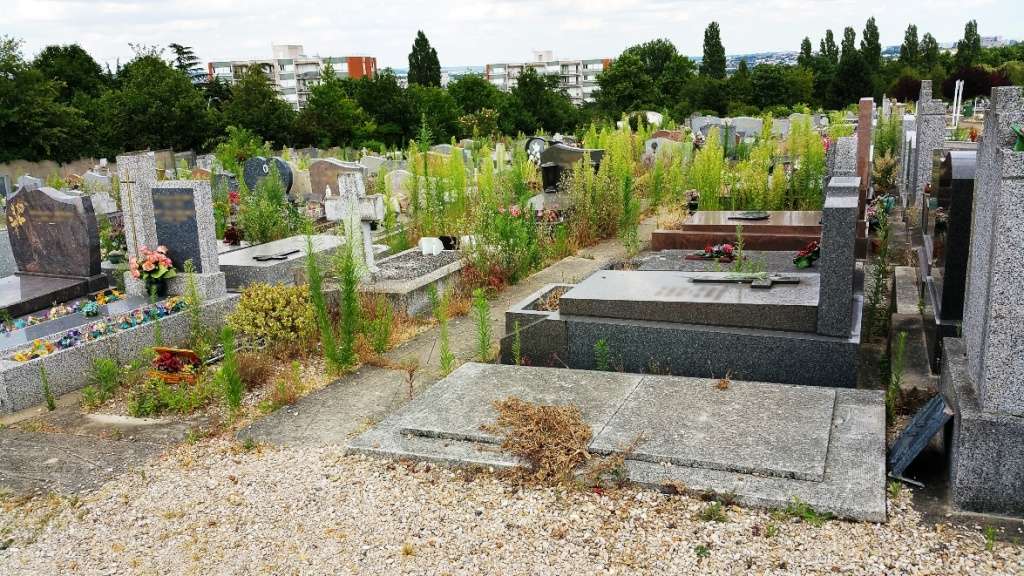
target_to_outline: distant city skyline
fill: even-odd
[[[404,68],[416,31],[422,29],[437,50],[442,66],[451,68],[530,60],[534,49],[552,50],[557,59],[615,58],[625,47],[657,38],[669,38],[684,55],[700,56],[705,26],[714,19],[720,23],[723,43],[729,55],[796,51],[803,36],[810,36],[815,49],[826,28],[832,28],[839,42],[844,26],[852,26],[860,36],[868,16],[876,16],[883,46],[900,45],[908,23],[917,24],[920,35],[929,32],[945,45],[961,38],[965,21],[976,18],[981,36],[1019,37],[1024,26],[1024,13],[1018,0],[940,0],[895,2],[875,0],[598,0],[454,0],[425,4],[411,0],[390,0],[357,10],[351,5],[274,0],[108,0],[96,3],[85,0],[12,0],[5,10],[6,25],[0,33],[23,39],[25,55],[30,58],[48,44],[79,43],[101,63],[127,62],[134,56],[129,43],[163,47],[174,42],[192,47],[202,62],[270,57],[271,44],[302,44],[307,54],[325,56],[367,55],[377,58],[378,68]]]

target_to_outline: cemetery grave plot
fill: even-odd
[[[480,465],[507,468],[520,464],[499,449],[501,438],[482,428],[496,420],[493,402],[513,397],[543,405],[570,405],[578,407],[594,433],[589,449],[598,455],[626,451],[625,464],[630,480],[655,489],[676,481],[691,489],[735,494],[737,502],[758,506],[785,507],[795,496],[817,509],[845,518],[885,522],[884,410],[880,392],[841,390],[731,381],[727,389],[720,389],[718,380],[469,363],[465,365],[349,444],[347,451],[399,459],[424,460],[453,465]]]
[[[305,266],[308,247],[306,236],[295,236],[244,248],[219,255],[219,267],[225,274],[227,289],[237,291],[255,283],[274,284],[289,284],[294,282],[294,273]],[[319,234],[312,237],[314,252],[319,255],[329,256],[345,242],[344,237],[333,235]]]
[[[652,236],[652,250],[680,249],[697,250],[724,242],[735,242],[738,226],[742,226],[744,248],[748,250],[773,251],[795,251],[821,236],[821,211],[767,211],[768,218],[761,220],[741,219],[743,211],[701,211],[693,214],[679,226],[679,230],[656,230]]]
[[[422,315],[430,311],[430,288],[434,287],[438,294],[444,294],[449,287],[454,287],[460,280],[460,272],[465,264],[460,252],[453,250],[443,250],[435,255],[424,255],[419,248],[413,248],[383,259],[377,262],[377,269],[359,288],[363,294],[383,295],[390,301],[395,310],[401,311],[410,316]]]

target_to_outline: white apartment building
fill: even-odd
[[[263,60],[251,60],[217,61],[208,63],[208,76],[210,80],[217,78],[233,83],[251,66],[260,66],[282,98],[290,103],[296,109],[301,109],[307,101],[310,88],[319,82],[321,68],[329,62],[334,68],[335,74],[341,78],[362,78],[376,73],[376,58],[367,56],[354,56],[332,57],[308,56],[303,53],[303,45],[276,45],[272,46],[272,58]]]
[[[558,75],[560,87],[566,91],[575,104],[594,101],[593,93],[598,89],[597,77],[610,63],[612,59],[556,60],[551,50],[534,51],[534,60],[530,62],[488,64],[485,69],[485,76],[488,81],[504,91],[509,91],[516,86],[518,76],[527,68],[534,68],[540,75]]]

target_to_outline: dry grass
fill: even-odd
[[[661,208],[656,216],[656,227],[659,229],[679,229],[682,225],[689,218],[689,214],[685,209],[675,208]]]
[[[255,352],[239,352],[237,357],[239,372],[247,390],[252,390],[261,387],[270,382],[276,371],[277,363],[275,359],[271,356]]]
[[[557,311],[559,308],[559,303],[560,299],[565,293],[569,291],[570,287],[556,287],[548,293],[540,298],[535,305],[535,309],[539,311]]]
[[[504,436],[501,449],[527,463],[524,479],[539,482],[571,483],[574,470],[592,457],[587,450],[593,432],[585,422],[578,407],[572,406],[539,405],[514,397],[510,397],[493,403],[499,415],[494,425],[486,426],[485,430]]]

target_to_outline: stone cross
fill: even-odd
[[[383,196],[378,194],[366,196],[365,187],[361,174],[357,172],[344,172],[338,178],[339,197],[336,201],[340,205],[337,215],[343,224],[348,248],[354,249],[352,244],[361,239],[362,251],[362,259],[366,266],[366,270],[371,274],[378,272],[372,242],[371,222],[378,222],[384,220],[385,212]]]

